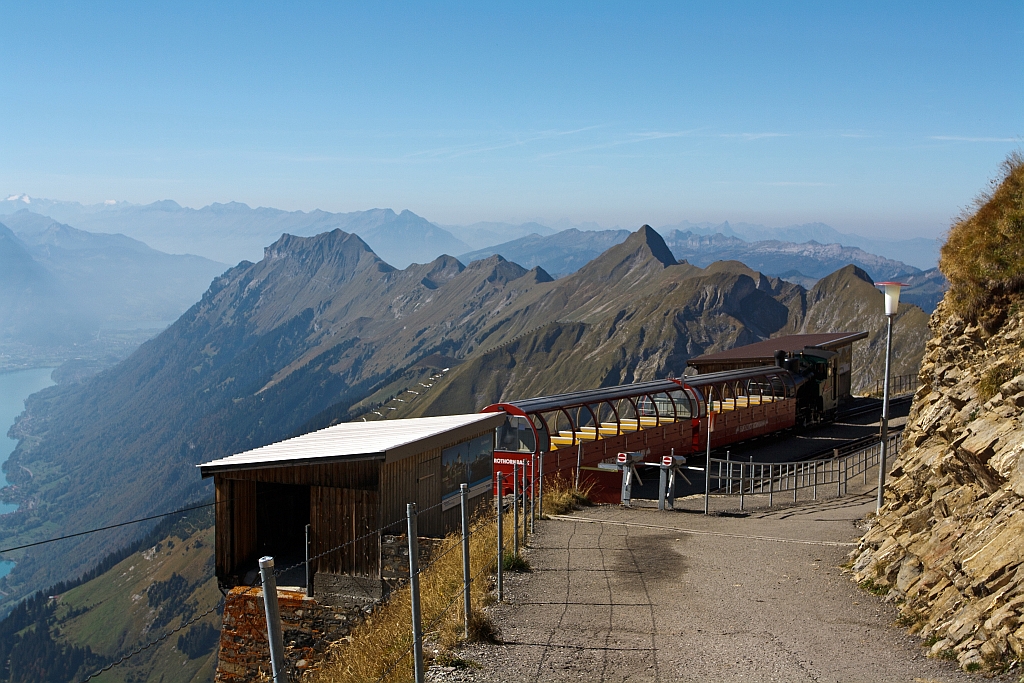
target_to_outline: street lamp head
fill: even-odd
[[[892,316],[897,313],[901,288],[907,286],[906,283],[892,282],[875,282],[875,286],[882,286],[884,294],[885,316]]]

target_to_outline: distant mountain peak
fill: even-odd
[[[626,239],[622,245],[634,249],[641,249],[646,248],[654,258],[666,266],[676,265],[678,262],[660,234],[649,225],[645,224]]]

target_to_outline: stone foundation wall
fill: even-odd
[[[297,680],[302,673],[316,668],[329,644],[348,635],[353,628],[364,621],[374,603],[359,604],[354,603],[347,606],[325,605],[296,591],[278,590],[278,600],[282,622],[287,674],[290,680]],[[216,681],[235,683],[260,681],[261,673],[270,674],[270,659],[262,587],[236,587],[229,592],[225,601]]]

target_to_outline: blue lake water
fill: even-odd
[[[19,414],[24,411],[24,401],[30,395],[55,383],[50,378],[53,368],[37,368],[7,373],[0,373],[0,462],[6,461],[17,445],[17,441],[8,437],[7,433]],[[0,577],[6,575],[13,567],[15,563],[0,561]],[[13,512],[18,506],[0,503],[0,514]],[[0,486],[7,486],[6,474],[0,472]],[[0,539],[0,548],[3,544],[3,539]]]

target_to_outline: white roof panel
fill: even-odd
[[[393,461],[433,448],[459,441],[494,428],[507,416],[501,413],[481,413],[367,422],[353,422],[341,424],[198,465],[204,477],[217,471],[277,467],[326,461],[375,459]]]

